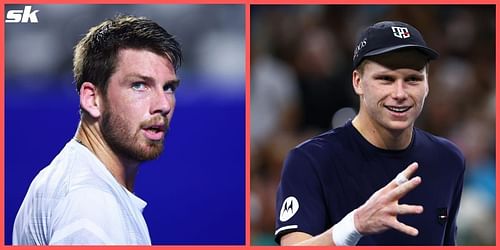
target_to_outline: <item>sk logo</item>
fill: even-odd
[[[38,19],[37,14],[40,10],[36,10],[32,11],[32,6],[24,6],[24,10],[10,10],[7,12],[5,22],[8,23],[38,23]]]
[[[394,35],[395,37],[405,39],[410,37],[410,34],[407,28],[405,27],[391,27]]]

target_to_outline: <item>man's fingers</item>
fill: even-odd
[[[400,204],[402,205],[398,205],[397,212],[397,214],[401,215],[406,214],[419,214],[423,212],[423,207],[419,205],[414,205]]]
[[[388,225],[392,228],[399,231],[412,236],[417,236],[419,233],[418,229],[415,228],[407,225],[396,220],[391,223]]]
[[[408,180],[410,179],[410,178],[415,172],[418,167],[418,163],[417,162],[413,162],[415,163],[412,163],[404,170],[397,175],[397,176],[388,184],[394,188],[404,183]]]
[[[410,191],[417,187],[421,182],[421,178],[417,176],[395,188],[388,195],[388,199],[392,201],[394,201],[398,200],[404,196]]]

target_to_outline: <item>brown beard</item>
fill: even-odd
[[[119,114],[112,111],[110,106],[106,102],[100,125],[104,139],[116,155],[140,162],[150,160],[157,158],[163,150],[164,137],[158,141],[153,141],[148,139],[141,135],[141,128],[149,126],[153,124],[159,120],[163,119],[165,124],[165,137],[169,128],[169,123],[168,118],[157,116],[141,123],[137,129],[133,128],[131,124]],[[135,130],[135,133],[131,132]]]

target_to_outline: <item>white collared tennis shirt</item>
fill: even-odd
[[[72,138],[50,164],[39,173],[32,182],[16,217],[13,230],[13,245],[151,245],[151,242],[148,229],[142,213],[146,203],[118,183],[99,159],[83,145]]]

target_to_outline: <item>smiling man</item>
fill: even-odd
[[[21,245],[90,244],[151,245],[151,239],[142,213],[146,203],[132,193],[139,163],[157,158],[163,150],[165,137],[175,108],[175,90],[180,84],[175,72],[180,65],[182,56],[179,44],[174,37],[157,24],[149,19],[130,16],[119,16],[93,27],[75,47],[73,64],[75,80],[80,98],[81,120],[75,138],[71,139],[53,161],[35,177],[19,210],[14,223],[13,244]]]
[[[455,145],[446,139],[435,136],[414,127],[415,121],[422,111],[429,89],[428,77],[429,61],[438,57],[438,53],[428,47],[417,29],[405,23],[394,21],[384,21],[370,26],[362,33],[354,51],[353,62],[352,85],[360,101],[360,109],[355,118],[344,125],[302,143],[290,152],[285,162],[277,195],[276,220],[276,241],[283,245],[454,245],[457,231],[456,218],[460,202],[465,167],[463,155]]]

